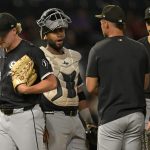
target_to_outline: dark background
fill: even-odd
[[[72,21],[67,32],[67,41],[66,43],[67,47],[72,47],[70,48],[75,49],[78,51],[84,51],[88,55],[89,48],[94,45],[96,41],[100,40],[102,38],[99,21],[94,17],[95,14],[100,13],[103,7],[107,4],[117,4],[121,6],[124,10],[127,16],[127,35],[135,39],[138,39],[147,34],[145,28],[143,17],[144,17],[144,11],[146,7],[150,6],[150,0],[113,0],[4,0],[0,0],[0,12],[7,12],[11,13],[22,23],[23,31],[21,36],[26,39],[31,41],[36,44],[39,44],[40,41],[39,30],[38,26],[36,24],[36,20],[41,16],[42,12],[50,8],[56,7],[61,9],[67,14],[71,17]]]
[[[83,56],[83,60],[87,58],[90,48],[94,45],[96,41],[101,40],[103,37],[101,33],[100,25],[99,21],[94,16],[95,14],[100,13],[103,7],[107,4],[117,4],[121,6],[124,10],[127,16],[127,30],[126,34],[134,39],[139,39],[147,34],[143,18],[144,16],[144,11],[146,7],[150,6],[150,0],[0,0],[0,12],[7,12],[11,13],[21,22],[23,29],[21,36],[26,39],[32,42],[38,46],[41,45],[40,37],[39,33],[39,29],[36,23],[36,20],[39,19],[43,11],[47,10],[48,8],[52,8],[54,7],[62,9],[65,13],[71,17],[72,21],[67,31],[66,46],[70,48],[74,49],[80,52]],[[87,65],[85,60],[84,62],[85,66]],[[84,69],[87,67],[83,67],[83,71]]]
[[[85,72],[87,61],[88,54],[90,49],[97,41],[102,39],[103,37],[101,33],[100,25],[99,21],[94,16],[95,14],[100,13],[103,7],[107,4],[117,4],[121,6],[124,10],[127,16],[127,29],[126,34],[132,38],[137,40],[147,34],[143,18],[144,16],[144,11],[146,7],[150,6],[150,0],[94,0],[0,0],[0,12],[7,12],[11,13],[21,22],[23,29],[21,36],[26,39],[32,42],[38,46],[41,45],[40,37],[39,33],[39,29],[36,23],[36,20],[39,19],[43,11],[47,10],[48,8],[52,8],[54,7],[62,9],[65,13],[71,17],[72,21],[67,31],[67,35],[66,42],[65,46],[69,48],[74,49],[78,51],[82,54],[83,58],[81,62],[84,65],[81,69]]]

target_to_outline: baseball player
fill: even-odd
[[[87,73],[86,82],[87,88],[90,93],[96,92],[98,89],[98,101],[99,99],[98,108],[99,125],[98,128],[98,150],[141,150],[141,136],[144,129],[144,122],[145,108],[146,104],[144,96],[144,76],[150,72],[148,56],[146,52],[146,48],[140,43],[124,35],[124,30],[126,18],[123,9],[116,5],[106,5],[103,9],[101,13],[96,16],[100,21],[103,34],[106,38],[103,40],[96,43],[91,49],[88,60]]]
[[[84,115],[84,119],[87,123],[92,122],[92,117],[91,119],[90,113],[87,107],[87,103],[85,100],[85,96],[83,90],[83,83],[79,71],[79,62],[82,56],[77,52],[67,48],[63,47],[65,36],[65,31],[67,27],[68,29],[68,24],[71,23],[71,19],[61,10],[57,8],[52,8],[43,12],[43,13],[37,23],[39,25],[40,29],[41,38],[47,41],[47,47],[41,47],[41,49],[45,54],[46,58],[48,59],[51,64],[58,81],[58,85],[57,89],[47,92],[43,93],[43,98],[41,102],[42,108],[46,115],[46,125],[49,133],[48,148],[50,150],[73,150],[71,149],[85,150],[87,149],[86,144],[86,139],[85,130],[78,115],[78,107],[82,118]]]
[[[1,69],[2,71],[2,67],[4,63],[5,54],[3,48],[0,48],[0,71]],[[1,71],[0,72],[0,81],[1,79]]]
[[[0,13],[0,37],[1,57],[1,64],[0,71],[1,75],[0,82],[0,150],[44,150],[45,148],[43,141],[43,137],[45,124],[43,113],[39,105],[40,93],[52,90],[57,87],[57,82],[55,77],[53,74],[51,67],[44,54],[40,49],[36,47],[32,44],[24,40],[18,35],[21,31],[21,24],[17,23],[17,21],[15,17],[8,13]]]
[[[147,77],[148,85],[146,89],[145,90],[146,106],[146,111],[145,126],[145,135],[144,133],[145,139],[144,139],[145,141],[145,145],[147,149],[145,150],[149,150],[150,148],[150,135],[149,131],[150,127],[150,78],[148,75]],[[148,32],[148,36],[146,36],[138,40],[140,42],[144,44],[147,49],[147,51],[149,55],[149,61],[150,59],[150,7],[149,7],[145,9],[145,14],[144,21],[145,19],[146,28]]]

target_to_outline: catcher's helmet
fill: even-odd
[[[61,9],[56,8],[52,8],[50,9],[49,9],[45,11],[44,11],[39,20],[37,20],[37,23],[40,28],[41,28],[40,33],[41,37],[51,31],[55,30],[57,28],[66,28],[68,27],[68,23],[72,23],[71,22],[70,16],[69,18]]]

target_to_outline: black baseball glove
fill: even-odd
[[[85,129],[86,133],[86,137],[89,144],[90,145],[97,145],[97,135],[98,127],[96,125],[92,124],[87,124]]]

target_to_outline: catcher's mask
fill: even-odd
[[[43,40],[43,35],[45,35],[50,32],[53,31],[58,28],[68,28],[68,23],[72,23],[71,22],[70,16],[69,18],[61,9],[56,8],[53,8],[49,9],[45,11],[44,11],[39,20],[37,20],[37,23],[40,28],[40,35]]]

